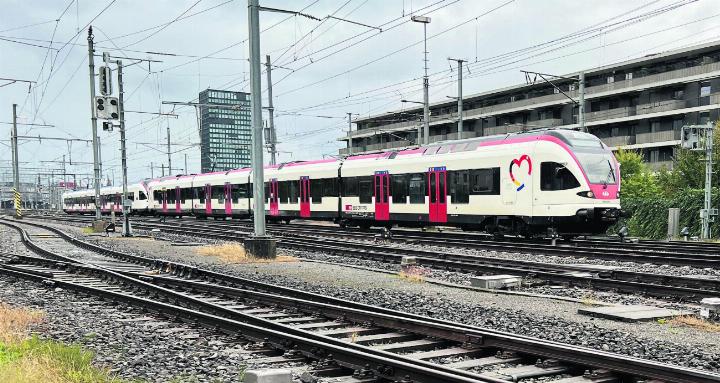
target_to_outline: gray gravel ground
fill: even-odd
[[[78,344],[95,353],[94,364],[129,380],[138,379],[149,382],[237,382],[242,370],[249,368],[266,368],[272,366],[254,363],[253,359],[265,356],[246,352],[242,346],[248,342],[238,337],[215,332],[205,328],[174,321],[155,315],[149,315],[127,306],[98,301],[93,297],[82,296],[74,292],[48,288],[39,284],[0,274],[0,301],[16,307],[25,307],[46,312],[45,321],[32,330],[38,336],[71,344]],[[22,246],[16,231],[0,224],[0,251],[18,254],[34,255]],[[292,367],[297,378],[307,367],[301,364],[289,365],[275,365],[271,367]]]
[[[223,264],[216,258],[197,255],[192,247],[177,247],[166,241],[155,241],[148,239],[92,238],[104,246],[147,256],[164,258],[240,276],[365,303],[526,335],[670,363],[720,372],[720,343],[718,335],[691,328],[662,325],[655,322],[631,324],[591,318],[576,314],[580,304],[562,301],[500,294],[474,292],[423,283],[411,283],[394,276],[335,265],[303,262],[274,264]],[[313,255],[297,253],[305,258]],[[79,230],[73,230],[76,234],[81,235]]]

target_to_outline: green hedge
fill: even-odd
[[[668,208],[680,208],[680,228],[687,226],[691,236],[700,236],[701,226],[699,211],[703,207],[704,195],[703,190],[693,189],[687,189],[671,197],[661,197],[637,198],[629,197],[621,199],[622,208],[631,212],[633,217],[624,220],[609,230],[609,234],[616,234],[619,226],[627,225],[630,236],[659,239],[665,239],[667,234]],[[710,225],[713,236],[717,236],[720,231],[720,222],[716,221]],[[720,191],[716,187],[713,191],[713,207],[717,207],[720,200],[718,196]]]

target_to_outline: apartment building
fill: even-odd
[[[720,41],[656,54],[624,62],[585,70],[585,125],[588,131],[600,138],[613,149],[624,148],[639,150],[654,169],[672,166],[672,156],[680,141],[680,129],[685,124],[701,124],[718,119],[720,110]],[[457,126],[458,116],[457,101],[451,100],[430,104],[430,143],[552,127],[578,129],[578,105],[562,93],[578,100],[577,72],[562,75],[563,79],[552,80],[561,90],[543,81],[509,87],[463,97],[463,132],[459,135]],[[423,113],[422,106],[354,120],[357,129],[338,139],[347,142],[347,147],[340,150],[341,155],[403,148],[415,145],[418,125],[422,124]]]

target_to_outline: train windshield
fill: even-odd
[[[576,151],[576,155],[587,176],[590,183],[595,184],[616,184],[615,160],[611,152],[607,151]]]

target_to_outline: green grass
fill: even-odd
[[[128,382],[112,376],[109,372],[92,366],[93,353],[82,349],[79,345],[68,345],[50,340],[44,340],[34,336],[21,341],[9,343],[0,343],[0,382],[27,383],[53,382],[64,383],[123,383]]]

